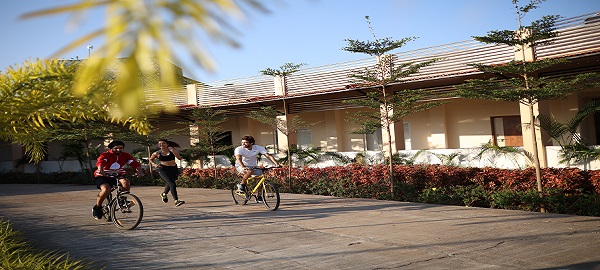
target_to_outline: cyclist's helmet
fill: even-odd
[[[253,145],[255,144],[255,140],[252,136],[248,135],[244,136],[243,135],[242,140],[243,140],[247,141],[251,143]]]

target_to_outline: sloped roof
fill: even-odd
[[[514,50],[508,46],[485,44],[472,40],[458,42],[396,53],[394,61],[399,63],[410,62],[422,62],[435,58],[441,59],[433,65],[422,68],[419,73],[407,78],[398,84],[406,84],[411,87],[416,86],[437,91],[449,91],[453,80],[480,75],[483,73],[466,64],[477,63],[489,65],[505,63],[514,59]],[[353,61],[303,69],[286,77],[287,93],[285,99],[290,101],[290,112],[333,109],[340,107],[341,100],[351,98],[361,88],[351,82],[348,75],[354,70],[361,69],[375,64],[375,58],[366,58]],[[220,81],[196,85],[198,104],[214,107],[231,108],[237,107],[240,111],[247,111],[249,107],[254,107],[272,103],[284,98],[275,94],[273,77],[262,75],[251,77]],[[537,58],[568,57],[572,58],[600,54],[600,20],[597,12],[557,21],[556,26],[560,34],[552,44],[536,47]],[[185,100],[181,97],[176,99],[177,104],[186,107]],[[321,96],[328,94],[326,100]],[[298,101],[295,105],[292,100]]]

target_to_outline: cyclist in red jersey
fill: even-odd
[[[121,141],[112,141],[108,146],[108,150],[100,154],[96,162],[97,169],[94,173],[97,186],[100,191],[98,194],[92,213],[95,219],[102,219],[102,204],[112,189],[112,186],[116,185],[115,178],[106,175],[117,175],[117,179],[121,183],[123,191],[130,191],[130,182],[125,176],[126,172],[124,166],[127,165],[135,169],[136,169],[138,178],[144,176],[144,173],[139,162],[129,153],[123,151],[125,144]]]

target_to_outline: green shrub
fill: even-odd
[[[20,232],[13,230],[11,225],[7,222],[0,220],[0,269],[40,269],[73,270],[85,268],[87,265],[82,262],[69,259],[68,256],[53,252],[35,250],[32,246],[26,243]]]
[[[496,208],[512,210],[535,211],[541,210],[542,200],[539,194],[536,190],[518,191],[513,191],[508,189],[504,189],[499,191],[495,192],[490,195],[490,205],[492,208]]]
[[[530,211],[539,211],[542,206],[549,212],[567,214],[600,216],[598,204],[600,200],[600,171],[586,171],[575,168],[542,168],[544,191],[544,196],[540,197],[536,189],[535,172],[532,168],[521,170],[512,170],[493,168],[462,168],[454,166],[428,165],[394,166],[394,197],[390,192],[388,168],[384,165],[370,165],[351,164],[351,165],[320,168],[299,167],[292,170],[289,178],[287,167],[270,170],[266,175],[267,180],[277,185],[281,193],[297,193],[356,198],[367,198],[465,206],[486,207]],[[177,182],[179,187],[227,189],[241,180],[232,168],[206,169],[187,169],[182,171]],[[91,178],[81,173],[41,174],[0,173],[4,183],[55,183],[94,184]],[[154,178],[147,176],[140,178],[132,178],[133,185],[164,185],[164,181],[156,174]]]

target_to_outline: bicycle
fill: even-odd
[[[114,178],[117,185],[112,187],[111,191],[106,199],[106,204],[102,205],[103,213],[103,218],[110,222],[111,221],[120,229],[127,230],[131,230],[137,227],[141,222],[143,215],[143,206],[141,200],[136,195],[132,194],[128,191],[122,191],[122,187],[120,181],[118,181],[116,175],[108,175],[109,177]],[[112,193],[116,190],[115,197]]]
[[[280,197],[279,192],[276,186],[272,183],[266,181],[265,174],[267,171],[273,168],[279,168],[277,167],[266,167],[261,169],[263,173],[262,175],[254,175],[247,179],[247,187],[245,192],[239,191],[237,186],[238,182],[234,183],[231,189],[231,193],[235,204],[238,205],[246,205],[248,201],[254,197],[259,204],[257,193],[260,189],[260,196],[262,196],[262,201],[267,209],[273,211],[277,210],[280,204]],[[250,183],[256,181],[257,181],[253,188],[249,188],[251,187]]]

